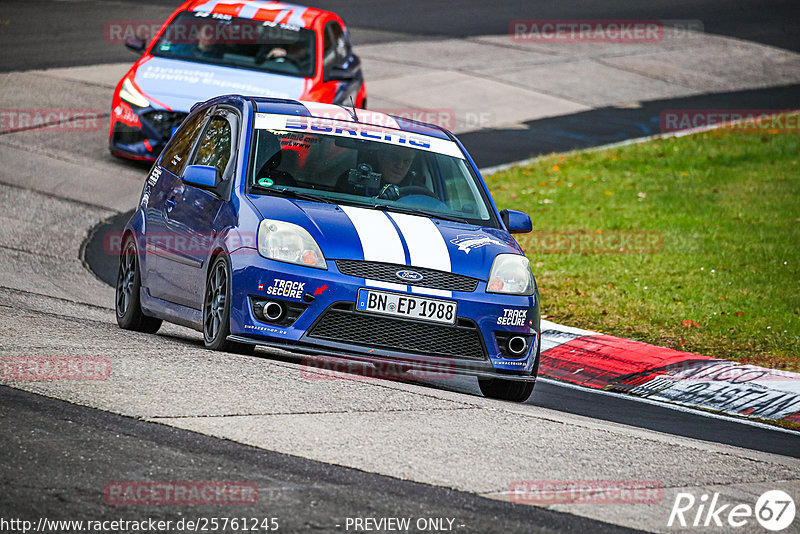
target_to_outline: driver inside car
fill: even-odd
[[[265,61],[273,61],[277,63],[288,63],[299,69],[305,69],[308,65],[308,61],[310,58],[308,49],[306,44],[300,41],[285,45],[275,46],[264,56],[258,56],[255,63],[262,63]]]
[[[196,44],[191,41],[191,37],[180,37],[176,30],[176,36],[177,44],[171,44],[169,49],[171,53],[181,58],[216,59],[222,58],[225,48],[224,44],[216,39],[217,32],[217,28],[216,24],[210,23],[204,23],[198,29],[195,27],[190,27],[188,31],[190,36],[196,36],[197,40]]]
[[[401,147],[388,147],[378,151],[375,158],[376,164],[374,169],[367,163],[361,163],[356,168],[344,173],[337,182],[337,190],[349,194],[371,196],[387,200],[397,200],[401,195],[403,187],[424,187],[424,179],[420,179],[411,168],[414,162],[415,154],[413,150]]]

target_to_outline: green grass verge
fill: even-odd
[[[498,206],[526,211],[533,217],[534,233],[517,237],[529,257],[540,288],[543,315],[553,321],[705,355],[797,371],[800,358],[800,137],[797,133],[751,132],[726,129],[603,150],[554,155],[486,177]]]

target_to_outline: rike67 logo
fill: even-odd
[[[791,525],[795,518],[796,512],[795,502],[786,492],[779,490],[771,490],[762,494],[757,500],[754,507],[747,503],[730,504],[732,503],[721,504],[719,492],[712,495],[704,494],[698,499],[691,493],[681,492],[677,494],[667,523],[667,527],[719,527],[728,526],[736,528],[744,526],[747,532],[755,532],[754,518],[764,529],[771,531],[782,531]]]

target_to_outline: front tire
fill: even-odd
[[[116,318],[119,326],[124,329],[147,333],[157,333],[163,321],[153,317],[147,316],[142,312],[140,299],[141,281],[137,250],[133,238],[130,234],[124,241],[116,285],[115,300]]]
[[[218,256],[213,262],[207,277],[203,307],[203,328],[204,342],[206,347],[213,350],[233,352],[241,354],[248,354],[253,352],[255,346],[228,341],[227,338],[230,334],[230,306],[231,284],[230,268],[227,259],[223,256]]]
[[[496,378],[492,379],[479,379],[479,386],[483,395],[489,398],[514,402],[525,402],[532,394],[538,374],[541,347],[538,345],[536,359],[531,375],[535,381],[526,382],[514,381]]]

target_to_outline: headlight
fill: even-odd
[[[322,269],[327,269],[326,261],[317,243],[305,229],[297,225],[281,221],[265,219],[260,224],[258,232],[258,250],[261,255],[269,259]]]
[[[529,261],[525,256],[512,254],[499,254],[494,260],[487,285],[486,291],[490,293],[499,293],[519,295],[532,295],[535,287],[532,274],[530,268]]]
[[[123,83],[119,95],[121,99],[134,105],[142,108],[150,106],[149,100],[139,91],[135,88],[130,78],[126,78]]]

